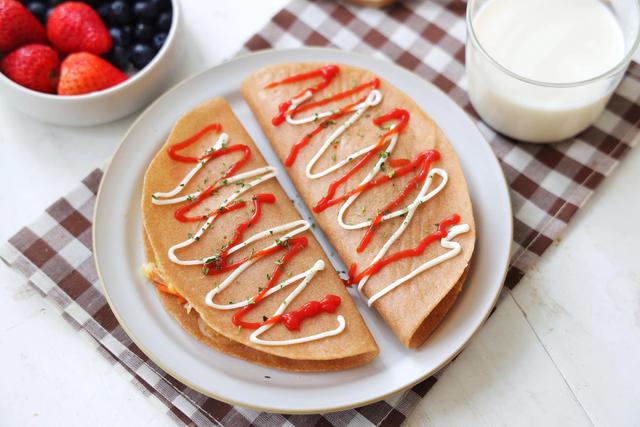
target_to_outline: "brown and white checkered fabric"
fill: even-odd
[[[332,46],[347,50],[353,50],[392,60],[430,81],[447,93],[475,118],[500,161],[510,186],[515,225],[511,267],[507,279],[507,286],[513,287],[558,235],[578,209],[583,206],[598,185],[616,166],[640,132],[640,65],[633,64],[603,114],[593,126],[574,139],[549,146],[518,143],[496,134],[480,121],[468,101],[464,74],[465,2],[456,0],[438,0],[405,2],[383,10],[363,9],[326,0],[313,2],[295,0],[273,18],[265,28],[246,43],[245,50],[292,47],[307,45]],[[294,426],[399,425],[437,380],[433,377],[407,391],[380,402],[357,409],[322,415],[285,415],[260,413],[214,400],[192,390],[171,377],[149,360],[131,341],[117,322],[108,306],[99,286],[91,252],[91,220],[95,197],[102,173],[97,169],[83,180],[77,189],[49,207],[37,221],[21,230],[0,248],[0,257],[10,266],[23,274],[27,281],[43,294],[77,330],[93,337],[97,349],[151,401],[159,405],[180,425]]]

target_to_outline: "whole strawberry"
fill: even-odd
[[[17,1],[13,0],[0,0],[0,52],[8,52],[25,45],[33,43],[46,43],[46,33],[44,28],[36,18],[21,4]]]
[[[50,93],[55,93],[57,88],[59,73],[59,60],[58,53],[48,46],[37,44],[31,44],[19,48],[3,58],[0,64],[1,71],[9,78],[15,82],[30,89],[41,92]]]
[[[62,53],[87,52],[101,54],[108,52],[112,46],[112,41],[108,30],[98,14],[89,5],[79,2],[65,2],[53,9],[47,21],[47,36],[55,49]]]
[[[103,90],[118,84],[126,80],[129,77],[105,60],[93,54],[83,52],[71,54],[62,62],[58,90],[58,95],[79,95]]]

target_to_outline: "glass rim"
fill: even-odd
[[[568,88],[582,86],[601,80],[608,78],[624,70],[628,66],[640,45],[640,24],[633,43],[624,56],[618,63],[608,70],[593,77],[575,82],[557,83],[541,81],[525,77],[507,68],[496,60],[487,52],[478,38],[473,27],[471,12],[472,8],[478,0],[467,0],[466,17],[467,39],[471,39],[473,43],[477,46],[479,50],[493,65],[506,74],[516,79],[529,84],[540,86],[559,88]],[[638,14],[640,17],[640,0],[633,0]]]

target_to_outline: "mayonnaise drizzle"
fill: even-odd
[[[232,254],[258,240],[266,238],[277,233],[286,232],[272,244],[261,250],[271,249],[294,236],[310,229],[310,222],[303,220],[297,220],[285,224],[279,225],[255,234],[242,242],[228,249],[227,254]],[[292,293],[283,300],[273,316],[282,314],[288,306],[306,287],[318,271],[323,270],[325,266],[323,260],[318,260],[311,268],[288,279],[274,286],[264,294],[264,298],[268,297],[292,284],[302,280]],[[199,197],[202,192],[196,192],[183,196],[177,196],[201,169],[206,165],[210,158],[205,157],[196,164],[184,177],[174,189],[166,192],[157,192],[152,194],[152,203],[158,205],[167,205],[179,203]],[[221,203],[220,208],[224,208],[234,201],[242,194],[263,182],[276,176],[277,171],[274,167],[266,166],[226,178],[224,186],[249,178],[257,178],[243,185],[240,189],[236,190]],[[342,315],[337,316],[338,325],[335,329],[300,338],[274,341],[263,340],[258,337],[269,330],[274,324],[263,325],[252,333],[249,338],[251,342],[267,346],[279,346],[292,345],[321,339],[339,334],[344,330],[346,323]],[[221,310],[230,310],[244,307],[253,303],[251,299],[232,304],[218,304],[213,301],[214,297],[229,286],[246,270],[258,260],[249,258],[234,270],[218,285],[209,291],[205,297],[205,304],[213,308]],[[174,263],[180,265],[203,265],[208,263],[215,255],[198,259],[184,260],[178,258],[175,252],[197,242],[211,227],[218,215],[214,215],[209,217],[193,236],[184,241],[171,246],[168,251],[168,257]],[[225,133],[221,133],[215,143],[206,153],[220,149],[228,142],[229,136]],[[199,323],[200,330],[203,330]]]
[[[308,162],[305,169],[306,176],[310,179],[318,179],[328,175],[376,148],[378,144],[373,144],[358,150],[324,170],[314,173],[313,168],[317,162],[336,139],[340,137],[345,131],[361,118],[368,108],[379,104],[382,100],[382,93],[376,89],[372,89],[363,102],[355,106],[350,110],[355,111],[345,122],[332,132]],[[372,265],[384,257],[391,247],[406,229],[413,217],[418,207],[434,197],[443,190],[448,180],[448,174],[444,169],[435,168],[430,170],[416,198],[407,206],[384,215],[381,219],[382,222],[401,216],[406,215],[402,222],[378,252],[369,265]],[[441,247],[452,250],[425,263],[381,289],[366,301],[369,306],[379,299],[399,286],[422,272],[439,264],[459,254],[462,249],[459,243],[451,241],[455,236],[469,231],[470,227],[466,223],[451,228],[446,238],[441,239]],[[293,119],[289,116],[298,106],[313,96],[312,91],[307,91],[302,96],[293,99],[286,115],[286,120],[289,124],[296,125],[304,124],[333,115],[334,110],[317,113],[301,119]],[[359,192],[350,196],[341,206],[338,212],[337,221],[341,228],[348,230],[354,230],[368,227],[372,224],[372,220],[365,221],[355,224],[348,224],[344,218],[347,211],[362,193]],[[358,186],[361,186],[371,181],[381,171],[386,159],[393,151],[397,144],[399,133],[394,133],[388,140],[385,155],[380,158]],[[361,293],[370,276],[365,276],[358,284],[358,289]],[[440,182],[433,190],[429,191],[435,175],[440,176]],[[390,127],[391,131],[396,127],[395,123]]]
[[[178,194],[201,168],[208,162],[209,158],[205,158],[197,163],[195,167],[185,176],[173,190],[166,192],[157,192],[152,195],[152,204],[161,205],[177,203],[184,201],[186,197],[179,200],[174,199],[166,200],[158,200],[161,199],[165,199],[170,198]],[[227,133],[221,133],[211,150],[217,150],[224,146],[228,141],[229,138]]]
[[[223,310],[233,309],[243,307],[248,304],[242,303],[220,305],[213,302],[214,297],[225,289],[232,283],[246,270],[257,261],[257,259],[249,258],[239,266],[231,272],[231,274],[224,279],[222,283],[210,290],[205,299],[206,304],[212,307]],[[296,229],[283,236],[280,240],[281,242],[289,239],[295,235],[303,232],[309,229],[310,224],[305,221],[301,220],[296,222],[304,223],[303,226]],[[228,253],[230,254],[247,245],[249,241],[246,241],[231,248]],[[260,250],[268,250],[278,246],[279,243],[274,243]],[[286,225],[294,224],[292,222]],[[263,231],[263,237],[266,237]],[[255,236],[249,239],[254,239]]]
[[[443,262],[452,258],[457,255],[462,251],[462,246],[457,242],[451,240],[461,234],[468,232],[471,227],[467,224],[460,224],[451,227],[446,237],[442,239],[440,243],[443,248],[450,249],[449,251],[424,263],[416,269],[415,269],[408,274],[396,280],[372,296],[367,303],[370,306],[377,300],[412,278],[425,271]],[[363,278],[363,283],[367,278],[367,277]]]
[[[366,111],[370,107],[378,105],[382,99],[382,93],[378,90],[372,90],[367,96],[363,102],[353,107],[355,111],[348,119],[333,132],[307,164],[305,172],[307,177],[311,179],[316,179],[327,175],[340,168],[355,159],[369,152],[375,148],[375,144],[364,148],[353,153],[345,159],[338,162],[334,165],[320,172],[314,174],[312,170],[316,163],[322,156],[334,141],[339,137],[360,118]],[[327,117],[334,113],[330,112],[320,113],[319,117]],[[287,122],[294,124],[289,119],[287,114]],[[308,120],[300,123],[308,123]],[[313,121],[313,116],[310,120]]]

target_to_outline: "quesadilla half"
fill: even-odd
[[[142,200],[143,219],[148,261],[145,272],[158,289],[163,305],[185,330],[213,349],[265,366],[291,371],[323,371],[344,369],[368,363],[378,354],[378,348],[349,294],[310,231],[311,223],[302,219],[275,178],[277,170],[268,165],[226,102],[219,97],[198,106],[178,120],[164,145],[151,162],[145,175]]]
[[[453,305],[462,287],[474,248],[475,228],[471,203],[463,173],[455,153],[437,124],[421,110],[411,98],[381,78],[366,70],[342,64],[290,63],[269,66],[257,71],[244,81],[241,91],[306,204],[312,209],[315,219],[349,269],[349,283],[357,287],[368,303],[376,308],[404,345],[413,348],[423,344]]]

